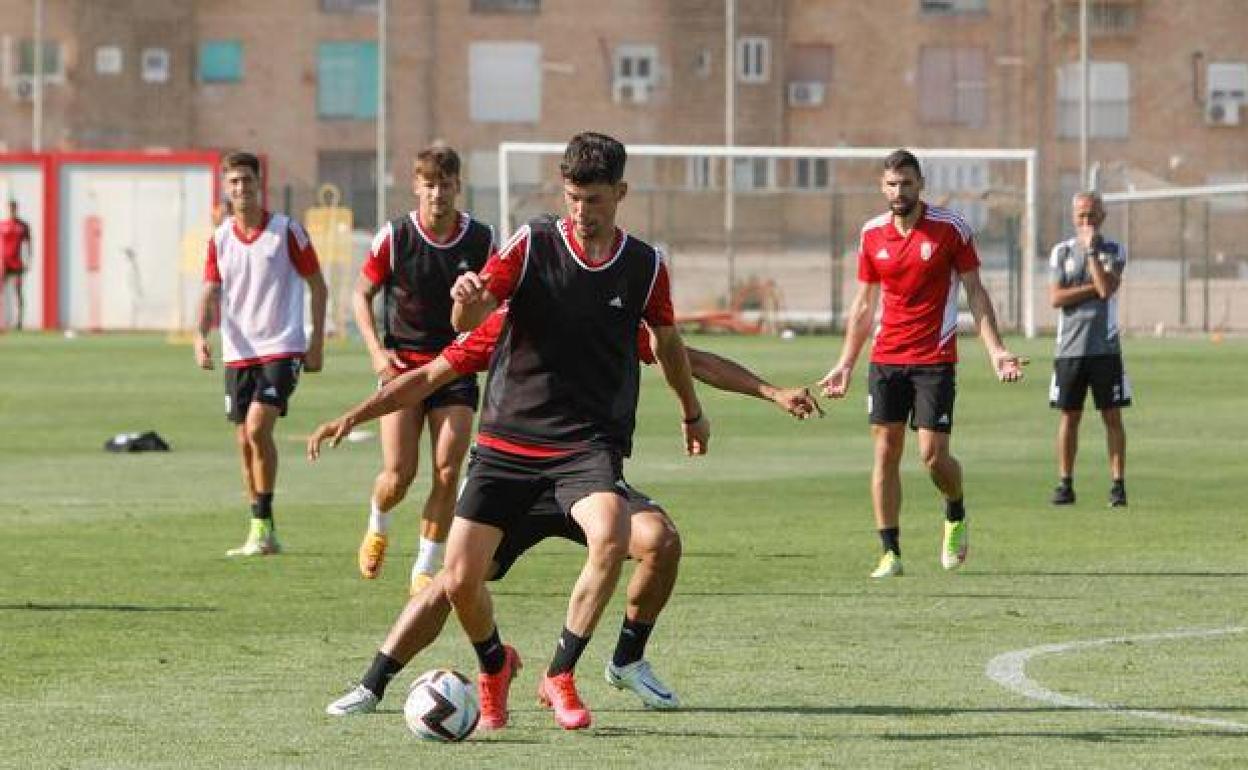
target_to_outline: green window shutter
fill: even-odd
[[[243,58],[242,43],[238,41],[217,40],[202,42],[199,48],[198,68],[199,80],[204,83],[233,83],[242,81],[243,67]]]

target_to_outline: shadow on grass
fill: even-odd
[[[1159,577],[1166,578],[1183,577],[1206,578],[1248,578],[1248,572],[1184,571],[1180,570],[1168,571],[1014,571],[967,571],[964,575],[974,577],[1061,577],[1126,578],[1141,577],[1148,578]]]
[[[117,604],[76,602],[52,603],[37,602],[25,602],[27,603],[0,604],[0,610],[23,611],[73,612],[84,611],[117,612],[163,612],[167,613],[190,612],[217,612],[220,608],[209,606],[168,605],[167,606],[155,605]]]

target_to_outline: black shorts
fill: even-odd
[[[471,450],[466,479],[456,504],[455,516],[509,531],[514,527],[521,527],[543,495],[552,494],[559,511],[569,516],[573,505],[588,495],[600,492],[610,492],[626,496],[619,484],[623,479],[621,452],[607,449],[589,449],[562,457],[546,459],[523,458],[477,446]]]
[[[302,367],[302,358],[292,357],[241,368],[225,368],[225,405],[227,420],[238,425],[244,422],[252,401],[277,407],[283,417],[287,414],[288,402],[296,387]]]
[[[870,424],[888,424],[908,421],[912,429],[924,429],[945,433],[951,432],[956,391],[956,366],[951,363],[924,365],[903,365],[879,364],[872,362],[869,368],[868,412]]]
[[[478,409],[480,391],[476,374],[461,377],[441,387],[424,399],[423,404],[426,412],[441,408],[456,406],[467,406],[474,412]],[[378,382],[378,390],[385,384]]]
[[[560,537],[585,546],[586,541],[584,532],[578,523],[561,509],[552,489],[540,497],[530,510],[528,515],[519,520],[516,525],[506,530],[493,556],[497,569],[490,580],[498,580],[505,576],[511,567],[523,553],[547,538]],[[630,516],[646,510],[664,511],[659,503],[620,479],[618,485],[625,495],[626,509]]]
[[[1054,360],[1054,369],[1050,387],[1050,406],[1058,409],[1075,411],[1083,409],[1087,391],[1091,389],[1096,410],[1131,406],[1132,400],[1131,389],[1120,354],[1096,356],[1060,358]]]

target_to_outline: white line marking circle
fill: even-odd
[[[1044,655],[1061,654],[1085,649],[1126,643],[1164,641],[1189,638],[1205,638],[1242,633],[1248,630],[1244,625],[1217,629],[1189,630],[1131,636],[1126,636],[1044,645],[1003,653],[988,661],[985,672],[988,677],[1003,687],[1031,699],[1069,708],[1103,711],[1172,723],[1204,726],[1227,730],[1248,732],[1248,724],[1227,720],[1187,716],[1160,711],[1133,709],[1099,702],[1086,697],[1065,694],[1048,689],[1028,677],[1024,669],[1030,659]]]

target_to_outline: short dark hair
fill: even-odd
[[[923,177],[922,168],[919,161],[915,155],[906,149],[897,149],[888,155],[883,162],[883,171],[898,170],[907,167],[913,168],[919,178]]]
[[[603,134],[591,132],[583,132],[573,137],[568,144],[560,166],[560,171],[564,180],[580,185],[600,183],[615,184],[622,180],[627,157],[625,148],[618,140]]]
[[[261,174],[261,165],[259,159],[255,154],[244,151],[236,151],[228,154],[222,159],[221,164],[222,173],[226,173],[239,168],[247,168],[251,169],[258,179]]]
[[[461,162],[460,157],[454,149],[444,143],[435,143],[418,152],[413,165],[413,174],[432,180],[437,180],[445,178],[458,178],[461,170]]]

